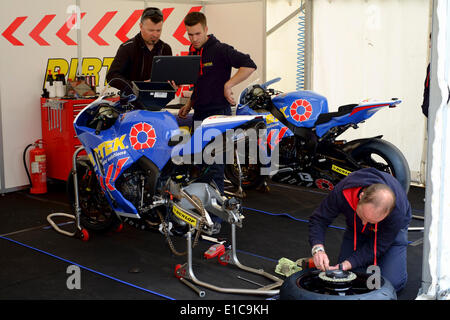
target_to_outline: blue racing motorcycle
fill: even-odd
[[[123,96],[115,103],[101,96],[82,110],[75,119],[74,126],[78,138],[83,146],[74,153],[73,169],[68,181],[69,195],[79,221],[78,226],[88,237],[88,230],[105,231],[127,222],[141,229],[155,229],[166,235],[168,239],[172,235],[184,235],[195,228],[197,240],[200,233],[215,234],[214,216],[238,226],[242,225],[242,210],[239,198],[222,196],[216,185],[208,177],[209,166],[199,166],[194,159],[214,142],[226,138],[228,142],[223,149],[245,137],[245,131],[251,128],[264,126],[264,119],[260,116],[246,116],[212,117],[205,120],[191,135],[181,130],[174,115],[162,108],[174,97],[174,91],[154,91],[146,103],[135,103],[146,99],[139,97],[139,92],[129,96]],[[239,136],[225,135],[230,129],[239,130]],[[169,241],[172,252],[177,252]]]
[[[270,175],[261,175],[261,169],[269,165],[258,159],[244,158],[234,164],[227,165],[225,170],[227,178],[236,186],[241,182],[244,190],[263,186],[267,188],[267,177],[276,182],[317,188],[329,191],[342,179],[350,173],[362,168],[372,167],[394,175],[407,192],[410,184],[410,172],[408,164],[401,151],[390,142],[382,140],[382,136],[363,138],[351,141],[337,140],[338,136],[350,128],[357,129],[358,125],[368,119],[376,112],[386,107],[392,108],[402,102],[397,98],[387,101],[367,101],[357,104],[341,105],[336,112],[329,112],[327,98],[313,91],[298,91],[283,93],[267,87],[281,79],[277,78],[263,84],[250,86],[241,93],[236,115],[261,115],[265,117],[267,136],[264,144],[268,158],[272,157]],[[237,167],[242,168],[241,175]]]

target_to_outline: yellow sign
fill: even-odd
[[[346,170],[335,165],[332,165],[332,170],[345,176],[349,175],[352,172],[347,170]]]
[[[75,80],[76,75],[78,68],[78,58],[71,58],[70,63],[68,60],[61,58],[50,58],[48,60],[44,75],[44,84],[49,69],[52,73],[54,75],[59,73],[65,75],[67,79]],[[106,73],[107,73],[115,57],[104,57],[103,59],[95,57],[91,57],[89,58],[83,58],[81,62],[81,73],[84,74],[94,75],[96,80],[96,86],[98,86],[100,77],[99,74],[102,70],[102,68],[106,68]],[[104,84],[106,87],[106,78]]]
[[[119,150],[127,149],[128,148],[124,146],[123,141],[126,135],[126,134],[120,137],[116,138],[115,139],[103,142],[97,146],[98,147],[93,150],[100,156],[98,157],[103,158],[107,156],[113,152],[115,152]]]
[[[197,223],[197,219],[194,218],[185,212],[183,211],[175,205],[173,205],[173,209],[172,210],[175,215],[179,218],[188,223],[194,227],[196,227]]]

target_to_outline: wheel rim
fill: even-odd
[[[102,191],[96,188],[91,191],[87,191],[80,194],[79,199],[80,206],[82,214],[81,217],[85,223],[92,227],[93,226],[102,227],[110,224],[112,217],[113,213],[102,192]]]
[[[351,296],[368,293],[373,291],[376,289],[368,289],[367,282],[369,275],[362,273],[356,273],[356,279],[348,282],[341,283],[324,281],[319,277],[320,271],[311,271],[313,272],[308,272],[302,275],[297,279],[296,283],[298,287],[311,292],[318,294],[328,295],[343,296]]]
[[[248,185],[252,183],[259,177],[259,166],[254,164],[250,164],[248,165],[241,165],[241,169],[242,173],[241,182],[244,185]],[[236,180],[239,181],[239,168],[237,164],[235,164],[234,163],[232,172]]]
[[[383,171],[392,175],[395,176],[395,172],[393,167],[391,163],[387,161],[385,156],[382,154],[374,151],[370,151],[370,152],[363,154],[360,156],[358,158],[362,165],[368,167],[372,167],[378,170]]]
[[[88,229],[101,231],[109,228],[114,221],[115,215],[105,197],[102,190],[101,190],[96,176],[92,168],[87,168],[81,165],[77,165],[78,187],[78,197],[81,214],[80,215],[80,221],[82,225]],[[75,205],[73,186],[73,178],[71,174],[68,182],[72,190],[70,191],[73,205]]]

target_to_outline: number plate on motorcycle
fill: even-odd
[[[182,220],[186,222],[194,227],[196,227],[197,223],[197,219],[193,217],[181,209],[181,208],[174,204],[172,210],[175,215]]]

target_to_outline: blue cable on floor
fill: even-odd
[[[296,218],[287,213],[282,213],[276,214],[278,213],[273,213],[257,209],[246,207],[241,207],[244,209],[252,211],[259,212],[272,216],[285,216],[296,221],[302,222],[309,223],[309,220]],[[337,226],[329,225],[328,227],[341,230],[346,230],[346,228]],[[408,241],[408,244],[410,244],[414,241]]]
[[[246,251],[245,251],[238,249],[236,251],[241,253],[253,256],[261,259],[266,260],[273,262],[278,262],[278,260],[266,257],[256,254]]]
[[[176,300],[176,299],[145,288],[140,287],[136,285],[132,284],[116,278],[97,271],[81,265],[66,259],[60,257],[50,253],[30,246],[15,240],[6,237],[0,236],[0,239],[3,239],[14,243],[22,246],[36,251],[47,255],[57,259],[63,261],[72,265],[75,265],[81,268],[91,272],[118,282],[135,288],[161,297],[170,300]]]

